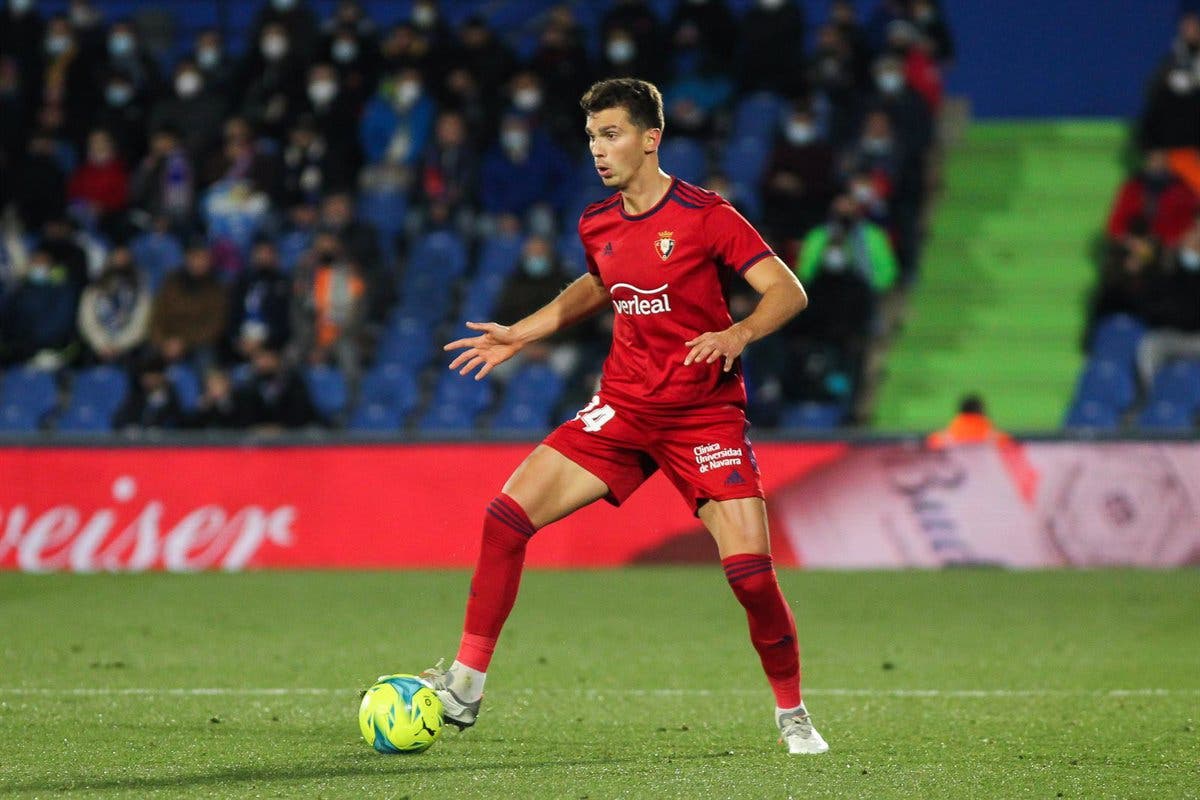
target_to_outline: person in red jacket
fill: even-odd
[[[1107,230],[1109,238],[1116,242],[1123,242],[1130,234],[1138,219],[1143,219],[1153,235],[1168,247],[1175,247],[1191,225],[1193,219],[1200,207],[1200,201],[1190,188],[1170,170],[1167,150],[1149,150],[1146,155],[1143,170],[1125,181],[1119,191],[1109,219]]]
[[[86,161],[75,170],[68,184],[68,200],[97,223],[106,233],[112,234],[120,227],[121,219],[128,206],[129,198],[129,174],[126,166],[119,157],[112,137],[106,130],[96,129],[88,135]]]

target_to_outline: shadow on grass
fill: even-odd
[[[173,775],[134,777],[115,777],[96,780],[82,778],[0,784],[0,796],[31,792],[142,791],[177,789],[182,790],[244,783],[380,776],[392,777],[415,773],[424,775],[478,772],[490,773],[502,770],[602,766],[633,763],[641,760],[633,757],[616,757],[601,755],[591,758],[445,764],[431,763],[429,759],[418,756],[379,757],[372,754],[365,754],[353,762],[339,765],[320,766],[309,764],[265,766],[232,766],[207,771]],[[671,761],[684,761],[723,758],[730,754],[724,751],[690,754],[672,754]]]

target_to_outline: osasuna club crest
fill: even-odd
[[[655,242],[655,247],[656,251],[664,261],[668,259],[675,247],[675,242],[672,231],[662,231],[658,233],[658,238]]]

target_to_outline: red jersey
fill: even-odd
[[[773,253],[752,226],[723,197],[674,178],[663,199],[647,212],[633,216],[625,212],[620,193],[587,207],[578,223],[589,272],[600,277],[611,296],[615,314],[612,345],[602,371],[601,392],[620,402],[665,411],[729,403],[744,408],[747,400],[739,359],[729,373],[723,372],[723,358],[711,364],[682,364],[690,349],[683,343],[703,332],[724,330],[732,324],[727,295],[732,279]]]

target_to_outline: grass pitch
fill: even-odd
[[[493,667],[481,721],[462,735],[450,728],[429,752],[415,756],[378,756],[358,737],[356,692],[382,673],[420,670],[440,656],[453,657],[467,579],[462,572],[49,576],[0,575],[0,797],[88,797],[523,798],[716,798],[939,797],[1200,798],[1200,576],[1195,572],[1095,572],[785,573],[780,577],[798,616],[808,705],[832,750],[825,756],[789,757],[775,744],[771,698],[746,635],[742,613],[715,567],[529,573]]]

